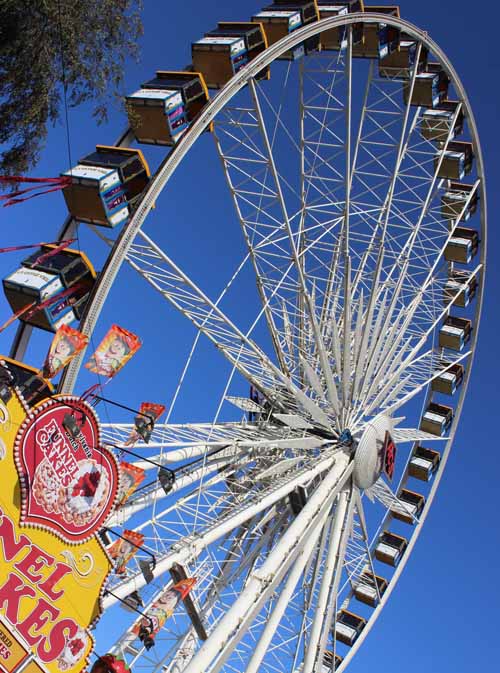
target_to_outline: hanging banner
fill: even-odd
[[[60,399],[47,406],[43,404],[30,409],[17,390],[12,387],[10,397],[0,402],[0,467],[2,478],[0,493],[0,672],[15,673],[21,666],[24,673],[80,673],[87,667],[94,644],[89,628],[101,615],[101,597],[104,585],[112,566],[97,536],[86,537],[84,542],[71,538],[71,545],[65,540],[59,525],[53,527],[25,516],[30,509],[26,499],[28,484],[34,484],[37,460],[46,461],[55,468],[44,486],[50,495],[42,503],[66,511],[65,502],[70,483],[62,486],[62,464],[69,465],[69,460],[56,461],[55,454],[59,453],[62,430],[46,430],[46,425],[58,417],[56,411],[63,403]],[[47,455],[30,453],[31,433],[39,430],[47,431],[54,440],[54,453],[50,449]],[[67,454],[79,456],[81,441],[77,438],[74,445],[64,436],[71,448]],[[28,465],[18,472],[20,464],[25,459]],[[52,511],[48,518],[64,517]],[[81,433],[90,446],[89,434]],[[85,425],[94,426],[94,420],[86,420]],[[57,496],[54,496],[54,486],[57,482]]]
[[[35,407],[20,427],[15,443],[14,452],[20,480],[22,506],[21,523],[34,525],[51,531],[70,544],[87,540],[97,532],[115,505],[119,480],[116,460],[110,451],[100,446],[100,435],[98,422],[93,408],[77,397],[51,398]]]
[[[139,409],[139,413],[135,420],[135,427],[131,432],[125,444],[126,447],[134,444],[141,439],[147,443],[149,442],[155,422],[164,412],[166,408],[164,405],[147,402],[142,402]]]
[[[172,615],[180,601],[185,599],[197,582],[197,578],[188,578],[179,582],[166,591],[153,603],[144,616],[133,626],[133,633],[139,637],[144,643],[147,650],[154,645],[154,636],[158,633],[165,623],[168,618]]]
[[[126,462],[121,462],[119,466],[120,474],[120,488],[117,500],[117,507],[123,506],[130,497],[145,478],[146,474],[143,469]]]
[[[122,575],[126,573],[126,565],[139,550],[144,541],[144,535],[131,530],[125,530],[121,538],[118,538],[107,550],[109,555],[115,562],[115,574]]]
[[[43,376],[49,379],[54,378],[61,370],[65,368],[70,361],[83,350],[85,349],[88,343],[88,337],[75,329],[63,324],[57,331],[53,339],[43,367]]]
[[[110,378],[116,375],[140,348],[142,344],[139,338],[132,333],[116,325],[112,326],[85,367],[96,374]]]

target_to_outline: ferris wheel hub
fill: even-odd
[[[368,422],[357,444],[354,460],[354,470],[353,475],[356,485],[361,489],[367,489],[374,485],[379,478],[382,472],[384,464],[384,445],[386,433],[392,431],[393,427],[393,422],[390,416],[385,414],[381,414]]]

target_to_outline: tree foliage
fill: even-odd
[[[0,0],[0,174],[22,174],[35,166],[46,139],[48,122],[56,123],[63,114],[64,85],[66,89],[68,105],[72,108],[86,101],[94,101],[94,117],[100,122],[106,118],[107,105],[112,97],[120,94],[125,59],[138,55],[137,41],[142,33],[141,12],[142,0]]]

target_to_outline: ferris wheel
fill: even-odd
[[[102,600],[103,630],[114,635],[104,651],[123,658],[134,671],[316,673],[346,670],[388,600],[422,530],[450,452],[465,397],[477,339],[485,268],[486,204],[480,143],[467,95],[450,61],[426,33],[399,17],[398,7],[367,7],[360,1],[329,1],[273,2],[243,23],[223,23],[192,44],[193,67],[182,72],[162,71],[126,99],[130,125],[114,147],[100,146],[68,176],[83,189],[104,155],[130,167],[129,208],[108,201],[101,221],[88,198],[66,197],[70,214],[59,235],[62,241],[86,227],[106,254],[106,262],[81,310],[80,331],[92,336],[115,290],[132,272],[159,312],[177,313],[197,331],[168,408],[168,421],[112,419],[118,403],[101,398],[101,429],[105,442],[147,478],[111,516],[100,534],[105,545],[134,533],[142,538],[133,558],[109,579]],[[177,179],[203,180],[203,167],[194,165],[198,146],[209,138],[234,214],[219,226],[239,231],[243,244],[230,259],[233,272],[218,291],[189,257],[178,262],[164,240],[159,222],[175,227]],[[226,366],[217,383],[220,397],[214,418],[189,417],[170,422],[190,375],[201,385],[207,375],[197,351],[210,341]],[[67,366],[58,385],[60,393],[79,393],[83,353]],[[153,626],[153,619],[179,583],[197,579],[172,605],[170,618]],[[20,363],[34,331],[25,321],[18,330],[10,356]],[[148,177],[144,157],[153,144],[165,149],[157,170]],[[149,348],[160,368],[167,345],[164,333]],[[206,194],[206,220],[213,228],[221,219]],[[114,307],[125,323],[129,306]],[[129,391],[142,384],[129,380]]]

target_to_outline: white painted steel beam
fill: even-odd
[[[175,563],[183,564],[196,557],[203,549],[257,514],[266,510],[285,497],[298,486],[307,483],[319,474],[329,469],[337,462],[342,454],[338,454],[334,457],[326,458],[318,462],[313,468],[309,468],[286,480],[277,480],[278,486],[256,501],[244,506],[221,521],[216,521],[214,525],[208,528],[202,533],[180,540],[166,556],[158,561],[153,573],[154,577],[159,577]],[[140,574],[135,574],[114,588],[115,597],[108,595],[103,600],[103,607],[106,608],[113,604],[120,598],[124,598],[134,591],[140,589],[145,583],[144,577]]]
[[[298,555],[307,541],[307,534],[317,521],[317,516],[324,508],[328,511],[329,507],[352,473],[352,465],[345,454],[339,454],[335,464],[311,496],[307,503],[270,553],[264,564],[253,573],[239,597],[213,631],[211,639],[204,643],[187,668],[185,673],[206,673],[209,665],[216,657],[225,656],[241,638],[250,621],[261,608],[262,604],[270,590],[274,590],[278,578],[283,577],[283,568]]]

